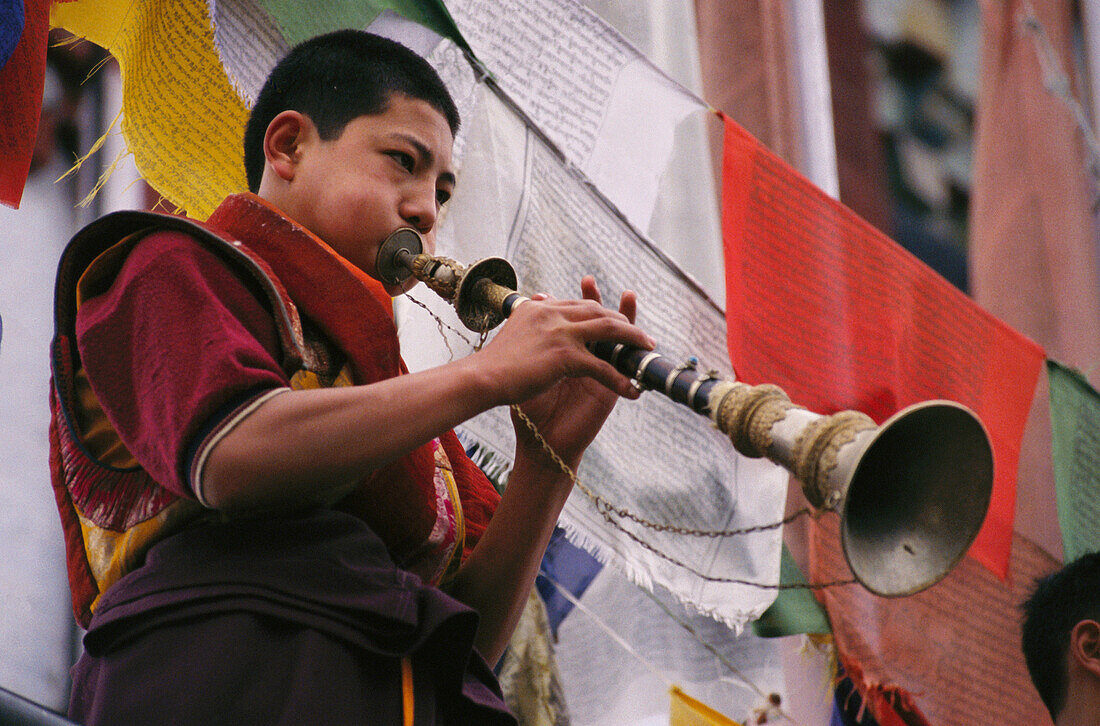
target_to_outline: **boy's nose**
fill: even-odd
[[[437,214],[436,193],[434,187],[427,191],[417,191],[406,196],[402,201],[399,212],[405,222],[423,234],[428,233],[434,226]]]

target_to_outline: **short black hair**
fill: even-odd
[[[263,141],[269,124],[281,112],[293,109],[310,117],[323,141],[338,138],[350,121],[360,116],[385,113],[394,92],[428,102],[445,117],[453,135],[459,127],[459,115],[452,98],[438,75],[428,62],[407,47],[389,39],[359,30],[339,30],[312,38],[294,47],[274,68],[264,85],[251,112],[244,134],[244,163],[249,188],[254,192],[258,190],[264,167]]]
[[[1029,674],[1034,685],[1054,721],[1065,705],[1068,685],[1067,657],[1071,631],[1078,622],[1091,619],[1100,622],[1100,552],[1094,552],[1081,557],[1056,572],[1037,581],[1034,592],[1023,605],[1022,646]]]

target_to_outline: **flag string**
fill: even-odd
[[[678,686],[659,668],[644,657],[611,626],[544,570],[540,568],[539,577],[544,579],[575,608],[586,615],[591,621],[611,639],[670,688]],[[699,644],[718,659],[721,664],[736,678],[766,703],[774,703],[773,694],[766,692],[751,680],[724,655],[708,642],[689,624],[678,617],[652,593],[639,585],[640,590],[663,610],[667,616],[683,629]],[[802,725],[789,714],[777,707],[774,712],[797,726]]]
[[[559,583],[544,570],[540,568],[539,575],[552,585],[558,592],[576,608],[587,616],[616,643],[641,664],[670,688],[676,685],[664,672],[645,658],[601,618],[585,605],[566,588]]]
[[[1035,11],[1029,0],[1024,0],[1024,8],[1020,16],[1021,27],[1030,35],[1034,43],[1043,78],[1044,88],[1055,98],[1061,101],[1068,109],[1084,141],[1090,160],[1088,170],[1094,182],[1100,182],[1100,143],[1093,132],[1085,110],[1074,95],[1068,75],[1062,68],[1057,53]],[[1094,194],[1093,212],[1100,210],[1100,193]]]
[[[670,607],[652,592],[643,587],[639,587],[645,595],[662,609],[668,617],[689,633],[692,638],[714,656],[736,677],[758,695],[764,702],[773,703],[773,693],[766,693],[745,675],[720,651],[704,639],[692,625],[675,614]],[[792,723],[800,723],[780,708],[776,707],[778,714]]]

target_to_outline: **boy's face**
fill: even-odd
[[[276,203],[289,215],[309,229],[364,272],[377,279],[375,267],[378,249],[387,236],[400,227],[413,227],[424,237],[426,252],[434,253],[435,227],[440,207],[453,193],[455,176],[452,165],[452,134],[444,116],[425,101],[394,92],[385,113],[361,116],[348,123],[339,137],[328,142],[320,139],[311,123],[306,126],[297,145],[293,173]],[[412,278],[402,286],[384,285],[391,296],[402,293],[417,282]]]

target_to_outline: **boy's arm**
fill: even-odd
[[[611,340],[648,348],[653,343],[621,314],[589,301],[538,301],[521,305],[498,336],[480,352],[438,368],[362,386],[290,392],[270,398],[232,428],[210,451],[202,473],[203,499],[214,508],[230,510],[264,506],[295,505],[335,501],[350,490],[367,474],[488,408],[527,400],[564,379],[590,377],[614,394],[636,397],[637,393],[627,378],[588,352],[584,343],[594,340]]]
[[[480,618],[475,645],[491,664],[501,657],[521,614],[558,517],[572,489],[572,480],[549,456],[524,421],[513,415],[517,444],[515,463],[503,496],[484,534],[452,583],[449,593],[479,611]],[[576,471],[585,450],[597,434],[615,404],[617,395],[591,378],[565,378],[541,394],[525,401],[520,407],[542,437],[567,466]],[[635,294],[626,292],[620,302],[620,312],[633,323],[636,310]],[[600,296],[592,277],[582,279],[582,295],[599,303]],[[638,396],[632,387],[629,396]]]
[[[612,340],[651,349],[654,342],[633,325],[635,302],[633,293],[624,294],[619,313],[603,308],[592,277],[581,282],[584,301],[535,300],[520,306],[493,341],[480,352],[442,367],[364,386],[291,392],[271,398],[246,418],[213,448],[203,474],[205,499],[215,507],[230,508],[335,500],[353,488],[366,473],[490,407],[518,402],[553,449],[575,470],[586,447],[594,438],[619,396],[636,398],[639,394],[628,379],[589,353],[584,344],[596,340]],[[485,533],[451,585],[451,594],[479,612],[480,619],[475,645],[491,664],[499,659],[522,610],[553,529],[573,483],[549,458],[524,424],[516,421],[517,452],[507,489]]]

